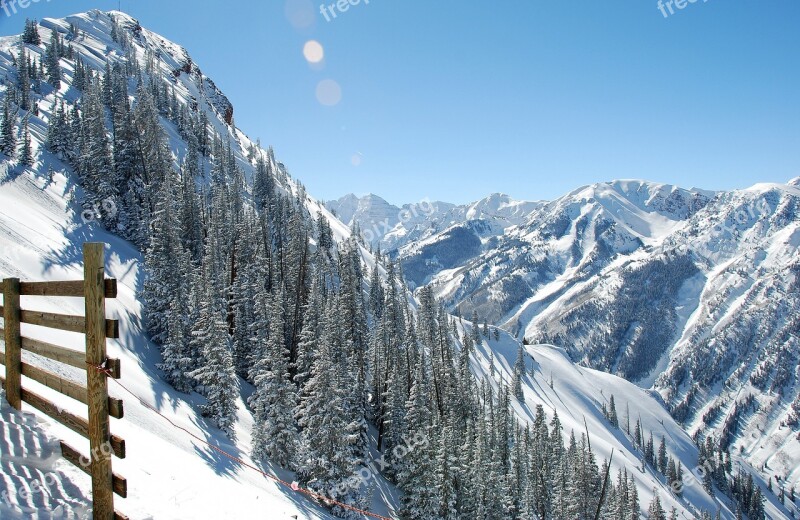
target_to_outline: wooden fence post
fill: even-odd
[[[8,403],[17,410],[21,410],[21,344],[20,321],[20,280],[15,278],[9,278],[4,280],[4,320],[5,338],[6,396]]]
[[[93,368],[104,364],[106,359],[105,283],[104,278],[104,243],[85,243],[83,248],[84,260],[84,281],[86,328],[86,353],[87,375],[89,430],[93,507],[93,520],[110,520],[114,519],[112,462],[111,457],[107,375]]]

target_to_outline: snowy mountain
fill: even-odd
[[[387,229],[392,229],[399,221],[399,214],[401,209],[394,206],[378,196],[371,194],[361,197],[351,194],[334,201],[330,201],[325,204],[341,221],[349,226],[357,224],[363,229],[373,231],[377,224],[381,232]]]
[[[797,245],[796,234],[788,232],[797,188],[772,186],[729,197],[744,208],[768,199],[771,217],[744,227],[728,249],[719,246],[701,218],[726,220],[708,209],[720,195],[627,181],[589,187],[552,203],[522,203],[499,194],[467,206],[423,202],[396,208],[376,197],[347,197],[326,207],[313,199],[269,150],[261,149],[235,125],[233,107],[183,48],[146,29],[125,13],[93,11],[34,26],[40,41],[21,44],[19,36],[0,39],[3,115],[0,144],[0,277],[42,280],[81,279],[81,242],[107,242],[107,273],[119,281],[119,298],[109,302],[109,315],[120,320],[121,340],[109,342],[110,355],[122,359],[123,382],[137,400],[111,384],[111,394],[125,400],[126,418],[112,422],[112,430],[127,440],[128,457],[113,464],[129,481],[129,498],[116,503],[131,519],[364,517],[342,509],[345,504],[391,518],[498,518],[543,516],[557,518],[593,517],[601,492],[603,462],[613,457],[603,516],[645,514],[654,502],[687,518],[717,513],[732,519],[737,508],[727,487],[737,474],[717,462],[716,448],[700,450],[667,410],[693,393],[690,412],[709,397],[679,378],[696,367],[672,363],[651,393],[608,373],[574,365],[569,356],[605,370],[582,337],[569,337],[567,345],[523,347],[512,334],[450,317],[432,298],[436,293],[463,313],[494,308],[498,324],[561,344],[558,308],[533,301],[546,290],[554,300],[578,290],[594,298],[592,281],[603,273],[610,278],[619,259],[684,254],[696,269],[677,262],[665,277],[713,273],[716,284],[737,283],[739,270],[754,265],[776,275],[769,285],[740,285],[728,292],[730,314],[745,303],[738,296],[782,288],[786,297],[772,303],[792,317],[797,267],[781,268]],[[89,503],[89,480],[57,456],[55,437],[81,447],[82,439],[43,416],[12,411],[4,404],[1,412],[0,509],[3,518],[77,518]],[[755,416],[776,429],[770,440],[783,443],[775,464],[792,465],[798,407],[781,419],[780,397],[769,408],[761,393],[746,406],[732,398],[738,417]],[[753,370],[735,375],[750,379],[753,391],[794,378],[762,355],[797,330],[766,328],[763,347],[752,354]],[[391,225],[380,246],[398,256],[412,284],[434,283],[411,298],[396,265],[351,237],[349,228],[371,229]],[[763,495],[766,502],[753,501],[753,518],[789,516],[758,475],[740,501]],[[458,285],[472,273],[490,273],[497,287],[468,298]],[[685,308],[674,311],[709,341],[728,337]],[[80,301],[36,299],[37,310],[81,315]],[[23,333],[54,343],[77,346],[81,337],[24,327]],[[79,415],[82,406],[26,379],[25,385]],[[658,319],[669,318],[669,295],[702,290],[687,283],[655,303]],[[78,382],[82,375],[45,359],[30,357],[34,363]],[[758,451],[755,444],[730,455],[747,472]],[[686,342],[665,351],[695,356],[715,349]],[[706,464],[714,467],[716,481],[704,485],[691,474]],[[684,469],[680,488],[660,460]],[[325,496],[313,501],[275,478]],[[265,476],[225,457],[212,446],[265,471]],[[522,285],[532,294],[511,305]],[[665,443],[661,458],[647,436]],[[632,286],[648,282],[630,273]],[[683,420],[691,434],[693,413]],[[797,351],[792,342],[779,355]],[[713,366],[730,368],[727,358]]]
[[[452,209],[452,204],[424,200],[417,203],[405,204],[400,208],[393,205],[376,195],[371,194],[360,197],[350,194],[337,200],[326,202],[325,206],[352,229],[355,225],[361,238],[368,244],[374,247],[380,246],[383,250],[390,250],[399,244],[404,243],[420,233],[427,233],[431,221]]]
[[[394,256],[398,255],[405,259],[405,276],[413,286],[421,286],[432,273],[462,265],[476,256],[480,251],[492,247],[495,238],[506,230],[525,221],[531,212],[540,207],[543,203],[518,201],[502,194],[494,194],[475,203],[459,206],[441,202],[423,201],[405,204],[401,209],[389,204],[378,196],[370,195],[360,198],[351,194],[325,205],[350,227],[355,225],[366,242]]]
[[[467,317],[474,311],[491,322],[504,325],[515,334],[519,329],[519,319],[514,319],[514,312],[524,312],[524,303],[548,283],[562,276],[571,279],[596,273],[617,254],[627,254],[645,247],[651,247],[709,200],[709,193],[696,190],[689,191],[663,185],[648,184],[638,181],[619,181],[581,188],[553,202],[520,204],[505,226],[488,226],[479,252],[460,264],[440,266],[435,259],[437,248],[452,240],[446,231],[400,251],[406,271],[420,265],[428,266],[415,281],[419,283],[430,282],[437,288],[437,296],[444,298],[452,308]],[[469,222],[454,227],[469,226]]]
[[[583,187],[528,214],[526,220],[478,242],[472,236],[447,230],[399,252],[408,277],[416,283],[429,282],[452,311],[468,317],[473,313],[533,343],[553,343],[565,348],[574,361],[615,374],[659,392],[674,415],[691,434],[713,435],[736,450],[768,476],[795,483],[800,476],[798,425],[800,390],[796,368],[799,357],[797,281],[798,265],[798,192],[796,179],[786,184],[757,185],[748,190],[716,193],[636,181],[620,181]],[[457,250],[471,252],[444,263],[439,249],[450,250],[455,243]],[[469,223],[453,224],[453,229],[469,229]]]

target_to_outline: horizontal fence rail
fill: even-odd
[[[0,382],[6,390],[6,399],[12,407],[20,411],[23,401],[89,441],[90,457],[61,441],[62,457],[89,475],[92,481],[93,520],[127,520],[126,516],[114,509],[114,494],[125,499],[128,495],[127,480],[112,472],[112,455],[121,459],[126,457],[125,440],[110,433],[110,418],[120,419],[124,417],[123,400],[108,396],[108,378],[121,379],[120,361],[106,356],[106,339],[119,339],[119,321],[105,318],[105,299],[117,297],[117,282],[113,279],[106,279],[104,273],[104,244],[86,243],[84,247],[84,281],[25,282],[11,277],[0,281],[3,303],[0,307],[0,315],[4,320],[0,333],[5,342],[4,352],[0,353],[0,364],[5,366],[5,377],[0,376]],[[77,316],[22,309],[19,301],[22,296],[71,297],[85,299],[85,316]],[[24,324],[81,334],[85,335],[85,350],[81,351],[22,336],[20,326]],[[88,419],[70,412],[23,386],[23,377],[70,398],[86,406]],[[64,377],[22,359],[22,350],[82,371],[86,378],[85,384]]]
[[[84,297],[84,281],[60,281],[38,282],[20,282],[20,296],[40,296],[63,297]],[[114,279],[105,279],[104,284],[105,298],[113,299],[117,297],[117,281]],[[4,291],[4,286],[5,280],[0,281],[0,291]]]
[[[81,316],[74,316],[37,311],[19,310],[19,321],[23,323],[65,331],[69,332],[86,333],[86,324],[85,317]],[[109,320],[104,320],[105,332],[106,337],[110,339],[119,339],[119,328],[117,320]],[[4,307],[0,304],[0,313],[4,312]]]

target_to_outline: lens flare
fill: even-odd
[[[335,106],[342,100],[342,90],[340,85],[335,81],[331,79],[326,79],[319,82],[316,89],[316,96],[319,103],[325,106]]]
[[[313,3],[309,0],[287,0],[285,4],[284,11],[286,17],[292,26],[296,29],[307,29],[313,27],[316,21],[316,12]]]
[[[314,40],[310,40],[305,43],[303,50],[304,58],[310,63],[315,64],[322,62],[324,58],[324,48],[318,41]]]

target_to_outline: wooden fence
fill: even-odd
[[[1,377],[9,404],[19,411],[24,402],[89,440],[89,456],[61,441],[62,456],[92,477],[93,520],[128,519],[114,510],[114,493],[123,498],[127,498],[127,480],[112,472],[112,454],[120,459],[126,456],[125,440],[110,433],[110,416],[120,420],[124,413],[122,400],[109,397],[107,377],[120,378],[120,360],[106,358],[106,338],[119,338],[118,321],[105,318],[105,298],[116,298],[117,289],[116,280],[104,278],[104,243],[86,243],[83,248],[84,262],[84,280],[57,282],[22,282],[18,279],[9,278],[2,281],[3,304],[0,309],[5,324],[0,330],[5,340],[5,356],[0,358],[0,364],[5,365],[5,378]],[[20,296],[78,297],[85,298],[85,316],[73,316],[20,309]],[[85,334],[85,352],[79,351],[21,336],[21,323]],[[23,376],[80,402],[88,407],[88,420],[65,410],[22,386]],[[86,374],[86,384],[82,385],[51,372],[22,361],[22,350],[83,370]]]

